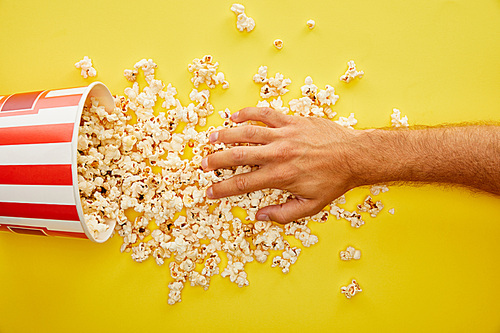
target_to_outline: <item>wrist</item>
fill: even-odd
[[[404,130],[392,131],[393,130],[370,129],[368,130],[358,130],[351,143],[351,154],[349,155],[347,164],[349,169],[352,188],[360,186],[396,181],[400,180],[402,167],[402,156],[399,156],[404,149],[405,145],[404,141],[406,137]]]

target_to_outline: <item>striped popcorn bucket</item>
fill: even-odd
[[[86,87],[41,91],[15,94],[8,96],[0,96],[0,230],[24,234],[86,238],[99,242],[105,242],[111,235],[115,226],[111,224],[109,230],[96,238],[88,229],[85,222],[79,196],[77,166],[77,143],[81,115],[86,100],[94,96],[109,112],[114,108],[114,102],[111,94],[105,85],[99,82],[95,82]]]

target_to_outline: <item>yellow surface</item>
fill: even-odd
[[[142,264],[134,263],[128,254],[121,254],[119,236],[101,245],[82,240],[28,236],[0,233],[0,332],[178,332],[198,330],[208,332],[500,332],[500,199],[462,190],[425,186],[416,188],[396,187],[380,196],[386,207],[379,217],[354,230],[347,222],[334,220],[310,226],[320,239],[319,244],[304,250],[287,276],[269,264],[248,263],[250,286],[242,289],[217,275],[208,291],[186,286],[181,304],[167,306],[169,271],[150,260]],[[294,81],[285,101],[298,97],[305,77],[310,74],[318,86],[333,85],[341,97],[334,109],[343,117],[354,111],[361,127],[389,126],[392,108],[400,108],[413,125],[500,119],[500,2],[496,0],[466,1],[358,1],[246,1],[247,14],[256,20],[256,29],[249,34],[237,32],[230,1],[5,1],[0,1],[0,94],[84,85],[94,80],[83,80],[73,65],[85,55],[91,57],[98,72],[97,80],[104,82],[114,94],[120,94],[128,84],[121,73],[142,58],[153,58],[158,64],[158,77],[178,88],[180,100],[185,104],[192,88],[187,65],[195,58],[212,53],[230,82],[231,89],[214,91],[212,102],[218,110],[228,107],[233,111],[258,102],[259,87],[250,80],[260,65],[268,65],[271,75],[278,71]],[[366,76],[347,85],[338,80],[352,58]],[[362,250],[362,260],[342,263],[337,254],[349,244]],[[364,291],[349,301],[338,290],[356,277]],[[348,208],[361,201],[368,190],[360,188],[348,194]],[[284,40],[284,48],[278,52],[271,44],[276,37]],[[309,31],[304,23],[311,18],[317,21],[316,29]],[[386,209],[395,207],[394,217]]]

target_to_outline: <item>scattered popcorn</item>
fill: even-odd
[[[351,227],[358,228],[363,225],[365,224],[365,223],[360,214],[356,212],[352,212],[344,211],[341,213],[341,217],[351,223]]]
[[[193,78],[191,80],[196,88],[201,84],[205,83],[209,88],[213,89],[216,85],[221,84],[224,90],[229,87],[229,83],[225,79],[225,75],[221,72],[217,72],[218,66],[218,62],[212,62],[212,55],[206,55],[201,59],[194,59],[192,63],[188,66],[188,70],[194,74]]]
[[[348,247],[347,247],[345,251],[341,251],[340,254],[340,258],[345,261],[353,259],[358,260],[359,260],[361,255],[361,251],[360,250],[356,250],[354,247],[350,246]]]
[[[240,4],[233,4],[231,7],[231,11],[233,11],[237,17],[237,29],[241,32],[245,31],[246,30],[248,32],[252,31],[255,27],[255,21],[251,18],[246,16],[244,6]]]
[[[341,287],[341,293],[343,294],[349,299],[353,296],[362,291],[362,290],[356,280],[353,279],[351,283],[351,284]]]
[[[307,21],[306,24],[308,28],[312,30],[313,29],[314,29],[316,22],[313,20],[311,19]]]
[[[332,111],[330,107],[336,103],[339,97],[335,92],[334,88],[326,84],[325,90],[318,90],[317,86],[313,84],[313,80],[309,75],[305,80],[305,85],[301,87],[302,95],[303,97],[299,99],[294,99],[289,102],[290,108],[294,113],[293,114],[307,117],[312,116],[324,117],[325,115],[331,119],[336,115],[336,112]]]
[[[345,118],[346,117],[339,117],[339,120],[335,121],[338,124],[344,127],[348,128],[353,129],[353,126],[357,124],[357,120],[354,117],[354,113],[351,113],[349,117]]]
[[[296,261],[301,251],[301,249],[296,247],[290,247],[290,246],[287,241],[285,246],[285,250],[283,251],[281,256],[277,256],[273,258],[272,267],[277,267],[281,268],[283,273],[286,274],[289,272],[290,265],[294,264]]]
[[[372,187],[371,185],[370,191],[372,195],[379,195],[380,193],[384,193],[390,190],[389,189],[386,185],[373,185]]]
[[[157,64],[152,61],[154,60],[150,59],[142,59],[134,65],[135,70],[142,69],[144,74],[146,77],[147,79],[150,75],[154,75],[154,72],[157,67]]]
[[[75,67],[81,69],[81,75],[85,78],[91,77],[95,77],[97,73],[95,68],[92,67],[92,60],[86,56],[84,56],[84,58],[75,64]]]
[[[231,7],[231,11],[232,11],[237,15],[244,13],[245,9],[243,5],[235,3]]]
[[[409,127],[408,120],[407,116],[403,116],[401,119],[401,114],[399,109],[394,108],[393,111],[393,113],[391,115],[391,122],[392,126],[397,128],[400,127]]]
[[[383,208],[384,207],[381,201],[373,202],[372,198],[369,196],[367,196],[362,204],[358,204],[357,207],[359,211],[369,213],[372,217],[376,217],[378,214]]]
[[[364,72],[362,71],[358,71],[356,70],[356,66],[353,60],[352,60],[348,62],[348,68],[345,73],[345,74],[340,77],[340,80],[345,82],[348,83],[352,80],[356,78],[357,77],[361,79],[364,74]]]
[[[192,81],[194,88],[189,95],[191,101],[186,107],[176,98],[177,90],[170,84],[166,85],[154,75],[157,65],[150,59],[143,59],[136,63],[133,70],[125,70],[124,75],[133,85],[124,90],[124,96],[115,96],[115,109],[108,113],[93,97],[83,110],[78,138],[77,168],[81,203],[88,228],[96,236],[109,230],[110,221],[117,221],[115,231],[123,240],[120,250],[131,254],[133,261],[142,262],[152,257],[159,266],[167,262],[173,282],[169,283],[169,305],[181,302],[181,293],[186,283],[208,290],[212,276],[220,274],[240,287],[249,286],[245,264],[254,261],[265,263],[273,250],[282,252],[272,259],[271,266],[279,268],[287,274],[301,252],[300,248],[291,246],[285,237],[295,237],[305,248],[318,243],[318,237],[312,234],[307,224],[311,221],[322,223],[331,215],[346,220],[356,229],[365,223],[358,212],[348,212],[338,206],[347,203],[344,196],[337,198],[328,207],[311,217],[300,219],[282,226],[271,222],[255,221],[255,215],[259,209],[269,205],[284,203],[292,197],[292,193],[275,189],[268,189],[211,201],[205,197],[205,190],[212,184],[240,174],[256,170],[256,166],[243,166],[206,172],[201,169],[201,160],[213,152],[231,148],[236,145],[210,144],[208,139],[211,132],[219,129],[247,125],[233,123],[230,118],[231,110],[227,109],[217,112],[224,123],[219,127],[210,127],[205,131],[198,131],[196,126],[204,126],[208,116],[214,113],[210,91],[198,89],[204,82],[210,90],[220,85],[227,89],[228,83],[211,56],[207,55],[200,59],[196,59],[187,67],[193,74]],[[286,114],[291,111],[298,115],[333,118],[336,114],[330,108],[337,100],[333,87],[327,85],[324,90],[318,89],[309,76],[301,89],[303,97],[289,103],[290,110],[281,99],[291,81],[279,73],[268,79],[267,66],[261,66],[252,80],[262,85],[260,96],[265,99],[257,105],[269,107]],[[376,215],[381,204],[370,199],[359,205],[358,209]],[[245,222],[234,217],[232,211],[235,206],[246,211]],[[349,127],[357,123],[352,113],[349,118],[338,119],[344,126]],[[142,69],[147,85],[141,88],[136,79]],[[124,214],[129,209],[141,214],[132,221]],[[228,259],[226,267],[218,267],[222,263],[218,252],[224,252]],[[347,248],[350,258],[359,259],[360,253]],[[153,111],[159,97],[163,100],[160,112]],[[231,9],[237,13],[244,10],[243,6],[235,4]],[[193,153],[190,159],[183,157],[187,148]],[[136,115],[136,122],[132,123],[131,111]]]
[[[253,80],[257,83],[262,84],[260,95],[263,99],[267,99],[271,97],[275,97],[280,96],[286,94],[289,90],[285,88],[291,84],[291,80],[287,78],[285,79],[283,75],[277,72],[274,77],[267,78],[267,66],[262,66],[258,68],[258,73],[254,75]]]
[[[394,215],[395,211],[395,209],[393,208],[389,209],[388,212],[392,215]]]
[[[280,39],[276,39],[273,43],[275,47],[279,50],[281,50],[283,47],[283,41]]]
[[[127,80],[131,82],[135,82],[138,74],[138,71],[136,70],[131,70],[128,69],[124,70],[124,75]]]

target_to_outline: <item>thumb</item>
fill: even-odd
[[[316,205],[310,200],[298,198],[293,199],[283,204],[275,205],[268,206],[261,209],[256,213],[256,219],[259,220],[264,221],[268,220],[283,224],[288,223],[303,217],[312,215],[316,213],[320,209],[316,209]]]

